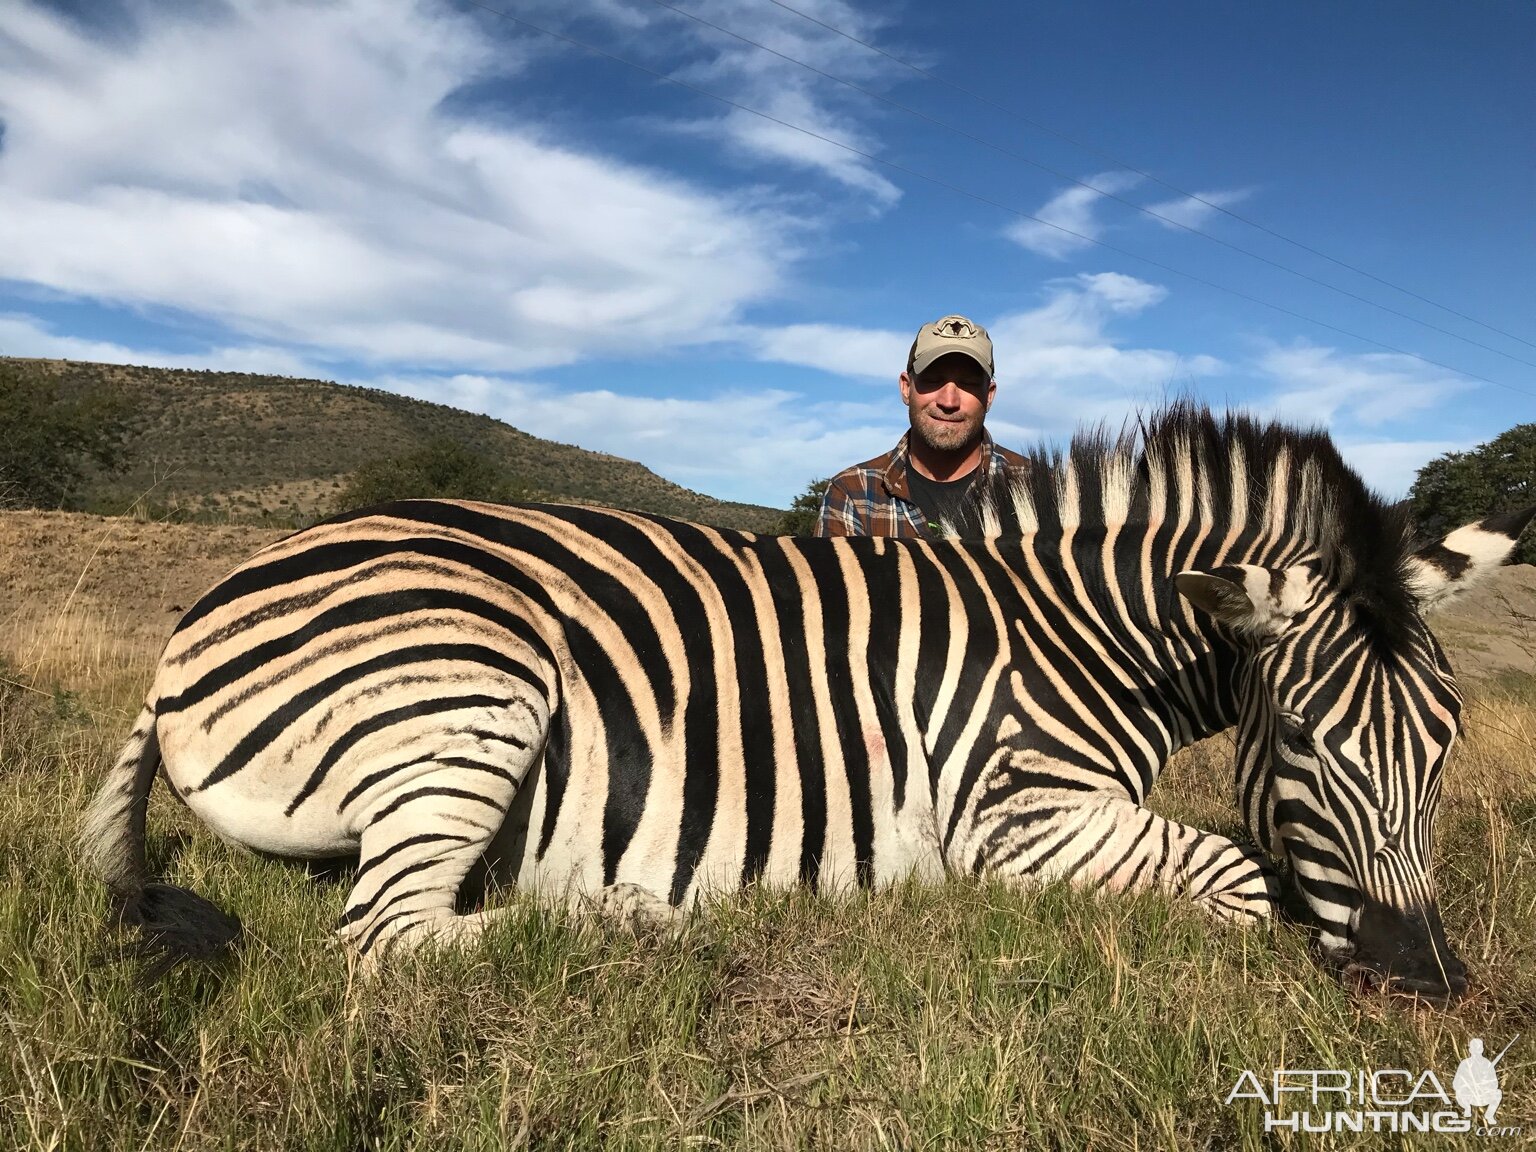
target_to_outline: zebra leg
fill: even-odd
[[[1251,924],[1273,916],[1279,896],[1279,883],[1259,852],[1218,835],[1156,815],[1119,792],[1007,787],[1005,770],[989,792],[980,796],[967,838],[953,841],[949,855],[956,866],[1031,883],[1063,879],[1092,887],[1137,891],[1155,886],[1187,898],[1220,920]]]
[[[446,758],[414,776],[399,795],[386,799],[361,835],[359,868],[336,932],[345,941],[353,944],[368,965],[387,949],[411,948],[427,940],[446,942],[469,939],[481,932],[495,913],[459,916],[455,906],[464,879],[495,837],[517,792],[517,777],[510,773],[465,766],[464,761]]]

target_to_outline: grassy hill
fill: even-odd
[[[126,396],[132,411],[127,467],[120,472],[92,474],[81,503],[89,511],[119,514],[145,493],[154,509],[239,522],[302,523],[327,513],[346,476],[367,462],[417,451],[435,438],[447,437],[503,463],[538,499],[608,505],[680,517],[717,525],[764,531],[778,519],[780,510],[718,500],[671,483],[633,461],[535,437],[492,418],[385,392],[322,381],[250,374],[29,359],[17,362],[55,376],[67,393],[106,385]]]

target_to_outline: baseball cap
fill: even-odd
[[[924,325],[918,332],[909,353],[909,371],[914,375],[919,375],[939,358],[950,353],[959,352],[976,361],[987,373],[989,379],[994,376],[993,349],[989,335],[984,328],[961,315],[948,315],[930,324]]]

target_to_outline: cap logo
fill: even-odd
[[[963,317],[954,316],[944,318],[936,323],[933,328],[935,334],[942,337],[964,339],[972,339],[978,337],[978,331],[975,325]]]
[[[919,328],[908,355],[908,370],[914,375],[919,375],[938,359],[951,352],[972,358],[991,376],[993,372],[993,347],[986,329],[959,314],[948,314]]]

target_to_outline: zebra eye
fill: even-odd
[[[1281,712],[1278,716],[1279,722],[1278,727],[1281,740],[1288,749],[1298,754],[1313,755],[1314,745],[1310,732],[1306,729],[1303,716],[1296,713]]]

